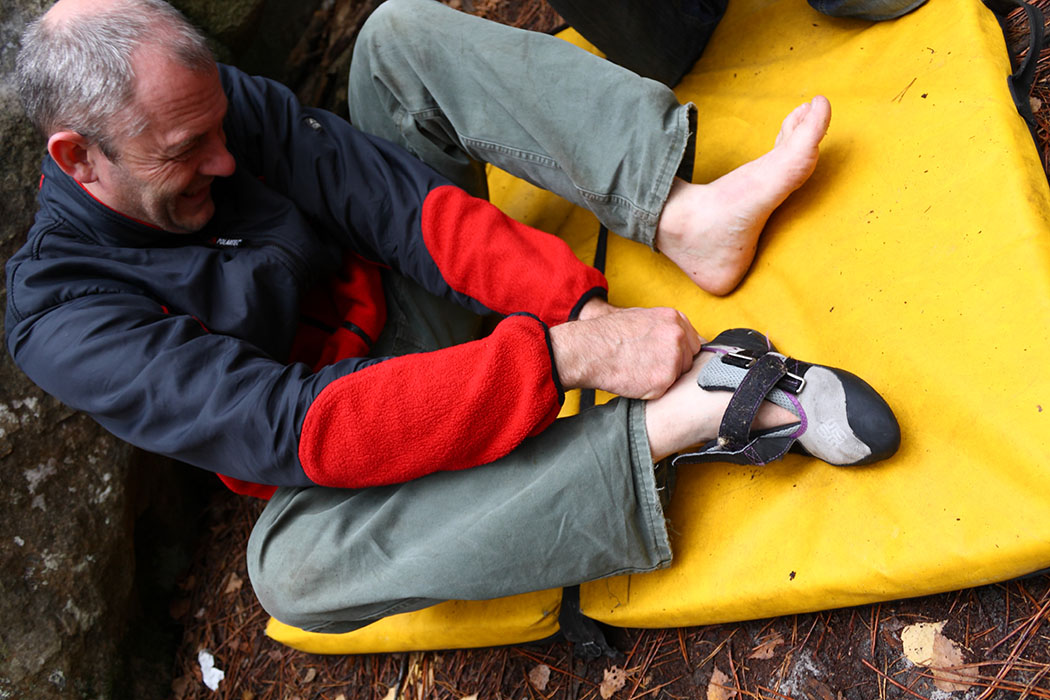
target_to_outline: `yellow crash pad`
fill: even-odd
[[[639,245],[611,235],[606,266],[612,302],[624,306],[674,306],[684,311],[703,336],[738,326],[760,329],[787,355],[853,370],[880,390],[894,408],[902,428],[902,449],[891,461],[848,470],[794,455],[763,468],[713,463],[682,468],[670,511],[675,559],[668,570],[590,582],[580,589],[583,614],[614,626],[659,627],[720,623],[921,595],[1004,580],[1050,566],[1050,191],[1028,128],[1015,109],[1005,80],[1011,69],[998,21],[978,0],[936,0],[897,21],[877,24],[828,18],[799,0],[734,0],[701,60],[676,91],[697,105],[699,121],[694,182],[707,182],[768,150],[785,114],[817,93],[829,97],[834,112],[815,175],[771,217],[749,276],[731,296],[717,299],[697,289],[669,261]],[[312,635],[272,622],[267,632],[277,640],[309,651],[347,653],[474,646],[531,641],[555,632],[558,590],[480,603],[452,603],[388,619],[347,635]],[[493,202],[524,223],[560,234],[587,263],[593,259],[598,223],[591,214],[498,171],[490,175]]]
[[[322,634],[305,631],[270,618],[266,631],[268,636],[291,647],[312,653],[327,654],[375,653],[493,646],[536,641],[550,637],[558,632],[558,616],[561,599],[561,590],[550,590],[486,601],[450,601],[418,611],[390,616],[357,631],[340,634]]]

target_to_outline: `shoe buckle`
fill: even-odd
[[[726,352],[721,358],[724,363],[744,369],[750,369],[760,357],[749,353],[743,349],[734,349]]]
[[[783,390],[796,395],[802,392],[806,384],[806,380],[801,376],[786,370],[785,375],[776,385]]]
[[[725,353],[722,357],[722,362],[748,371],[765,353],[757,355],[745,348],[736,348]],[[785,375],[777,382],[776,387],[782,390],[796,395],[802,392],[806,384],[806,380],[801,376],[784,368]]]

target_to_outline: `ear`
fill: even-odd
[[[51,135],[48,140],[47,149],[52,158],[61,169],[69,176],[82,183],[90,183],[97,179],[94,162],[96,158],[102,157],[101,152],[79,133],[71,131],[60,131]]]

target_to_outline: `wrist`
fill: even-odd
[[[566,391],[582,387],[584,379],[583,357],[579,350],[577,327],[579,322],[570,322],[549,328],[549,334],[552,359],[558,377],[562,387]]]
[[[595,296],[588,300],[580,310],[576,320],[584,321],[602,316],[612,312],[616,308],[603,298]]]

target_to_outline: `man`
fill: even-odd
[[[836,464],[870,463],[894,453],[900,436],[891,411],[871,388],[848,373],[785,359],[754,331],[728,331],[705,348],[687,318],[673,309],[618,309],[605,302],[606,281],[556,238],[514,222],[393,144],[355,129],[331,114],[301,106],[284,87],[215,63],[198,34],[161,0],[61,0],[25,33],[18,72],[26,110],[47,138],[39,213],[26,245],[8,264],[7,347],[33,381],[129,442],[218,473],[234,490],[271,498],[248,546],[254,590],[271,615],[304,628],[335,633],[448,598],[488,598],[667,565],[671,555],[660,502],[664,459],[702,443],[679,461],[775,459],[793,446]],[[710,185],[693,186],[673,177],[687,140],[692,107],[678,104],[668,90],[545,36],[508,30],[426,1],[390,0],[371,19],[359,42],[351,84],[352,113],[359,127],[385,133],[477,191],[475,155],[486,156],[593,208],[606,223],[661,248],[704,288],[726,294],[745,273],[769,213],[811,174],[830,111],[821,97],[789,114],[773,151]],[[603,135],[550,116],[551,100],[568,110],[580,90],[606,108],[622,101],[640,123]],[[508,61],[456,80],[432,51],[472,50],[501,41]],[[626,397],[571,419],[555,421],[564,389],[597,387]],[[553,75],[542,109],[504,88],[524,75]],[[505,316],[485,337],[477,337],[477,312]],[[835,423],[838,432],[807,430],[810,420]],[[415,39],[430,34],[442,39],[425,48]]]

